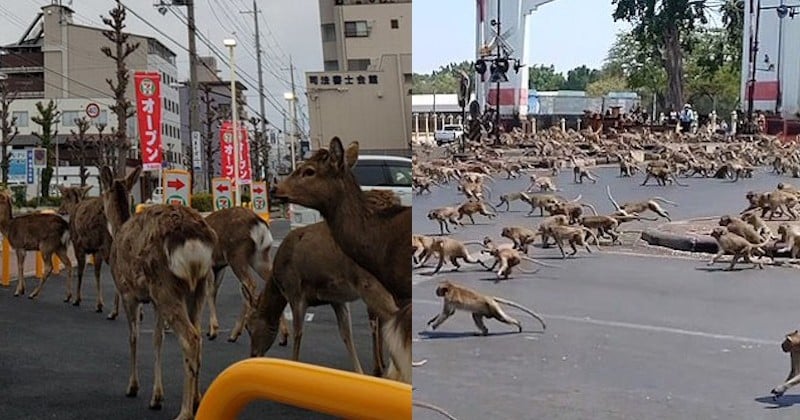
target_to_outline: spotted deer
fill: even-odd
[[[69,302],[71,298],[72,280],[72,267],[67,252],[70,236],[68,223],[58,215],[46,213],[35,213],[13,217],[12,212],[13,203],[11,192],[3,188],[0,192],[0,232],[9,242],[17,257],[18,277],[18,283],[14,295],[15,297],[25,293],[24,263],[27,251],[41,251],[45,267],[44,273],[37,287],[27,296],[31,299],[37,298],[53,270],[52,257],[54,253],[64,264],[67,271],[66,294],[64,302]]]
[[[377,279],[394,298],[395,302],[400,309],[388,308],[372,296],[361,295],[368,307],[380,316],[383,324],[382,333],[392,361],[384,377],[410,383],[412,363],[411,344],[411,259],[412,248],[407,245],[411,232],[411,206],[394,206],[373,210],[368,204],[368,197],[361,189],[351,169],[356,163],[358,155],[358,142],[352,142],[346,153],[339,138],[335,136],[331,141],[328,149],[320,149],[277,186],[275,195],[286,199],[290,202],[318,210],[330,227],[333,238],[344,253]]]
[[[101,171],[101,181],[104,187],[102,198],[113,241],[110,253],[111,272],[128,322],[131,359],[131,369],[126,393],[127,397],[136,397],[139,387],[136,352],[140,326],[139,312],[142,304],[152,303],[156,314],[154,325],[154,387],[149,405],[151,409],[160,409],[164,398],[161,364],[161,350],[165,326],[169,325],[182,349],[184,371],[184,383],[181,408],[176,420],[191,420],[200,402],[199,378],[202,340],[200,330],[200,316],[206,295],[206,288],[213,276],[213,254],[218,236],[197,211],[188,207],[162,204],[154,205],[135,215],[130,214],[129,192],[139,175],[140,167],[124,179],[114,179],[110,169],[104,166]]]

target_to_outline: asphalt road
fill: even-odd
[[[77,308],[63,302],[65,277],[57,276],[49,280],[37,301],[13,297],[14,280],[10,288],[0,288],[0,389],[4,390],[0,404],[0,420],[19,419],[172,419],[179,412],[183,380],[180,348],[173,333],[166,333],[162,349],[165,400],[161,411],[148,410],[153,378],[152,306],[147,305],[138,347],[140,392],[137,398],[125,398],[129,369],[128,329],[124,313],[115,321],[105,320],[106,314],[93,313],[95,295],[93,272],[90,266],[84,279],[82,305]],[[249,338],[245,332],[235,344],[225,341],[238,315],[241,303],[237,281],[227,269],[217,302],[221,333],[215,341],[204,340],[201,370],[201,392],[205,391],[215,376],[230,365],[249,356]],[[335,316],[329,307],[310,308],[313,319],[305,324],[300,361],[351,371],[352,367],[336,328]],[[262,401],[250,404],[240,419],[326,419],[330,417],[274,403]],[[355,301],[351,306],[354,336],[362,367],[372,369],[368,321],[364,305]],[[105,305],[113,305],[113,282],[106,268],[102,276]],[[291,339],[288,347],[272,346],[267,357],[291,358]],[[278,241],[288,233],[288,224],[277,221],[273,225],[273,235]],[[206,306],[203,317],[203,329],[207,331],[208,311]],[[29,278],[26,284],[30,291],[37,280]]]
[[[772,401],[768,392],[786,378],[789,361],[779,346],[784,334],[798,327],[797,299],[800,288],[795,269],[772,267],[723,272],[721,263],[710,270],[698,260],[579,251],[577,257],[562,261],[556,249],[534,249],[530,254],[561,268],[544,268],[532,275],[515,272],[510,280],[494,283],[494,274],[468,263],[458,272],[449,272],[449,264],[436,276],[429,275],[436,261],[414,272],[414,360],[429,359],[425,366],[414,368],[415,398],[439,405],[460,419],[796,419],[800,414],[800,389],[791,390],[777,402]],[[618,202],[657,195],[679,202],[679,208],[667,207],[676,219],[714,215],[743,209],[745,191],[771,189],[780,181],[793,181],[762,173],[736,184],[710,179],[689,180],[691,187],[641,187],[642,175],[632,179],[616,179],[614,170],[600,168],[601,182],[576,186],[566,174],[558,180],[568,198],[580,193],[602,213],[613,210],[603,191],[608,182]],[[437,281],[447,278],[486,293],[517,301],[543,315],[548,327],[542,334],[540,324],[515,308],[507,312],[524,323],[525,332],[516,335],[514,327],[487,319],[490,337],[478,337],[470,316],[459,312],[434,332],[426,331],[426,322],[441,310],[441,301],[433,294]],[[475,220],[481,225],[461,228],[452,236],[464,240],[478,240],[488,234],[499,240],[500,226],[520,224],[535,226],[539,217],[525,217],[527,204],[516,203],[517,213],[501,213],[496,224],[479,215]],[[424,216],[430,208],[462,202],[453,189],[436,189],[433,195],[414,196],[414,233],[438,233],[438,227]],[[498,194],[526,188],[528,180],[497,181],[493,189],[494,203]],[[436,419],[438,415],[415,408],[415,419]]]

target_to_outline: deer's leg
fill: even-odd
[[[373,376],[380,377],[383,375],[384,365],[382,349],[381,322],[377,314],[373,311],[368,309],[369,320],[372,336],[373,358]]]
[[[41,291],[45,283],[49,277],[52,273],[53,269],[52,259],[53,251],[47,250],[46,252],[42,250],[43,261],[44,259],[44,272],[43,276],[38,285],[28,297],[29,299],[33,299],[37,297]]]
[[[182,350],[184,370],[184,384],[182,397],[181,410],[175,420],[192,420],[197,397],[197,382],[200,366],[200,352],[202,343],[200,330],[196,327],[194,322],[190,318],[189,310],[186,303],[181,301],[180,303],[174,303],[169,315],[168,322],[177,337]],[[197,298],[202,300],[202,294]]]
[[[242,288],[246,288],[250,296],[257,296],[257,286],[255,281],[250,274],[250,266],[247,260],[249,259],[247,255],[241,254],[237,257],[231,258],[230,265],[231,269],[239,280]],[[244,326],[245,317],[250,309],[250,303],[247,297],[249,295],[242,291],[242,308],[238,319],[228,339],[229,342],[235,342],[241,333]]]
[[[288,343],[289,333],[288,322],[282,313],[279,322],[279,333],[280,337],[278,345],[281,346],[286,346]]]
[[[55,252],[58,257],[64,265],[67,272],[66,289],[66,296],[64,302],[69,302],[72,297],[72,280],[73,272],[71,262],[69,256],[67,252],[67,248],[65,246],[55,250]]]
[[[102,313],[104,306],[103,296],[101,282],[101,273],[103,261],[102,255],[96,252],[93,256],[95,281],[97,297],[96,300],[96,307],[95,312]],[[85,264],[85,254],[83,257],[78,259],[79,263],[82,262]],[[83,274],[83,268],[79,268],[79,272]],[[78,288],[80,293],[80,279]]]
[[[118,290],[115,290],[114,302],[114,306],[112,311],[107,317],[108,320],[114,320],[117,318],[119,311],[120,295]]]
[[[137,366],[137,343],[140,325],[139,318],[139,313],[141,304],[131,298],[125,298],[123,303],[129,328],[129,340],[131,360],[129,382],[126,393],[127,397],[136,397],[139,388]]]
[[[83,250],[78,248],[79,247],[74,247],[74,254],[76,258],[77,262],[77,282],[75,294],[77,296],[73,302],[73,306],[80,306],[82,299],[82,283],[85,266],[86,254]],[[97,264],[96,257],[95,259],[95,264]]]
[[[219,324],[217,314],[216,300],[218,291],[224,276],[224,267],[214,270],[214,277],[212,282],[210,282],[210,287],[207,292],[207,298],[209,306],[209,330],[207,334],[209,340],[213,340],[217,337],[219,329]]]
[[[351,316],[350,314],[349,303],[345,302],[346,303],[332,303],[331,306],[333,307],[337,320],[338,327],[340,335],[351,358],[356,372],[362,374],[364,373],[362,368],[353,342]]]
[[[304,320],[307,308],[306,302],[302,299],[298,302],[294,302],[290,305],[292,313],[293,332],[294,336],[293,341],[292,360],[299,361],[299,356],[304,324]]]
[[[154,382],[151,400],[149,404],[149,408],[155,410],[160,410],[162,407],[162,402],[164,398],[164,395],[162,379],[161,353],[164,331],[164,321],[157,309],[153,335],[154,353],[155,357],[154,366]]]
[[[26,254],[25,249],[18,249],[16,250],[18,269],[18,284],[14,294],[15,297],[25,293],[25,288],[24,265]]]

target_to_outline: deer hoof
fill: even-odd
[[[75,300],[72,304],[72,305],[77,307],[80,306],[81,301],[79,300]],[[66,300],[65,301],[65,302],[69,302],[69,299],[68,299]]]
[[[148,407],[152,410],[161,410],[162,408],[162,398],[159,398],[153,397],[153,399],[150,403]]]
[[[217,334],[216,332],[212,333],[213,332],[208,332],[207,335],[208,339],[211,341],[215,340],[217,336]]]
[[[103,306],[104,305],[100,304],[96,306],[95,312],[98,313],[102,313],[103,311]]]
[[[129,386],[127,391],[126,392],[126,397],[132,398],[137,396],[138,392],[138,385],[131,385],[133,386]]]
[[[36,298],[37,295],[36,292],[34,292],[29,295],[28,294],[28,299],[32,299]]]
[[[117,318],[117,314],[116,313],[112,313],[107,316],[107,320],[115,320]]]

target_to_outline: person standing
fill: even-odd
[[[680,114],[679,117],[681,128],[681,133],[690,133],[692,125],[695,119],[694,113],[690,104],[685,104],[683,109]]]

